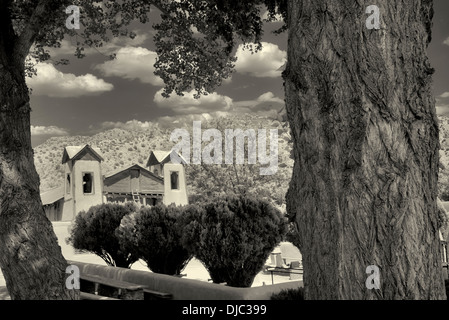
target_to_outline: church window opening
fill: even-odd
[[[93,194],[93,174],[91,173],[83,173],[83,193],[86,194]]]
[[[66,176],[66,193],[69,194],[71,193],[71,176],[72,175],[68,174]]]
[[[179,189],[179,177],[178,172],[174,171],[170,173],[171,185],[171,189],[174,190]]]

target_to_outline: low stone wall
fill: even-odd
[[[303,287],[302,281],[293,281],[272,285],[267,285],[259,287],[247,288],[237,288],[196,280],[182,278],[145,271],[134,270],[122,268],[98,265],[74,261],[68,261],[69,264],[77,265],[82,273],[100,276],[128,282],[148,286],[148,289],[172,294],[174,300],[269,300],[272,294],[279,292],[284,289]]]

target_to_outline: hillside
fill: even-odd
[[[175,143],[170,141],[170,136],[172,129],[162,129],[155,123],[144,130],[135,130],[114,129],[102,132],[92,136],[67,136],[50,138],[44,143],[34,148],[35,162],[37,170],[41,180],[41,192],[61,186],[63,182],[63,167],[61,163],[64,147],[71,145],[82,145],[87,144],[99,148],[105,161],[102,164],[103,175],[110,171],[136,163],[145,166],[147,160],[151,150],[170,150]],[[239,128],[243,130],[248,128],[259,129],[278,129],[279,162],[278,171],[275,175],[265,177],[261,180],[259,176],[247,177],[254,171],[242,171],[239,175],[246,175],[245,180],[257,184],[262,181],[268,197],[273,193],[278,200],[277,202],[283,201],[291,175],[293,161],[290,157],[291,147],[289,130],[285,123],[263,117],[257,117],[253,115],[239,115],[202,122],[203,131],[207,128]],[[192,165],[187,167],[186,172],[188,176],[189,194],[202,194],[204,186],[204,176],[200,172],[199,166]],[[227,172],[227,168],[214,165],[215,169],[214,174],[221,175]],[[192,122],[174,124],[179,128],[185,128],[191,132]]]
[[[41,191],[45,191],[62,185],[63,177],[63,167],[61,164],[64,146],[71,146],[88,144],[100,148],[102,155],[105,160],[102,165],[103,174],[113,170],[130,164],[137,163],[144,166],[151,150],[156,149],[166,149],[168,146],[165,140],[165,134],[156,125],[152,128],[144,131],[128,131],[121,129],[114,129],[99,133],[93,136],[67,136],[50,138],[44,143],[34,148],[35,162],[37,171],[41,180]]]
[[[41,191],[45,191],[62,185],[63,177],[63,167],[61,163],[63,148],[68,145],[79,145],[88,144],[99,147],[105,160],[102,167],[104,173],[136,163],[145,166],[148,157],[151,150],[169,150],[174,144],[170,139],[171,129],[161,129],[156,122],[154,125],[144,130],[132,130],[114,129],[102,132],[93,136],[73,136],[55,137],[48,140],[34,149],[36,167],[41,180]],[[283,200],[291,175],[293,161],[290,157],[291,147],[289,130],[286,123],[262,117],[257,117],[248,114],[228,117],[224,119],[217,119],[202,123],[203,129],[219,126],[229,128],[239,128],[243,130],[247,128],[277,128],[279,135],[279,165],[278,172],[274,175],[260,179],[253,172],[253,177],[246,178],[245,182],[251,178],[251,182],[255,185],[254,190],[259,193],[265,193],[279,202]],[[444,200],[449,201],[449,116],[439,116],[440,136],[441,147],[440,152],[440,162],[439,185],[440,197]],[[187,170],[190,194],[201,194],[210,191],[213,178],[205,179],[210,172],[202,172],[203,168],[191,165]],[[192,122],[177,123],[180,128],[192,129]],[[225,168],[218,168],[213,173],[218,175],[218,170],[225,172],[230,171]],[[239,173],[248,176],[247,171]],[[225,175],[221,174],[220,179]]]

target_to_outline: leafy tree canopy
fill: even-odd
[[[113,37],[124,36],[135,37],[135,33],[128,29],[132,22],[137,21],[144,23],[151,22],[149,16],[152,9],[161,11],[161,21],[152,25],[156,31],[154,38],[158,58],[155,65],[156,73],[165,83],[164,97],[174,92],[179,95],[190,88],[194,88],[198,96],[210,92],[231,74],[236,59],[232,56],[233,47],[240,41],[245,43],[250,50],[258,50],[263,32],[262,10],[268,9],[268,20],[275,19],[275,15],[281,13],[286,21],[286,0],[252,0],[248,1],[230,0],[176,0],[104,0],[42,0],[38,1],[26,0],[4,0],[7,10],[2,10],[1,19],[3,26],[2,30],[8,30],[9,56],[24,61],[28,55],[26,68],[28,77],[36,73],[31,64],[36,61],[45,61],[51,58],[48,48],[59,48],[65,35],[77,36],[75,55],[79,58],[85,57],[84,50],[88,47],[100,48]],[[67,29],[65,22],[68,16],[65,9],[72,4],[80,8],[81,30]],[[60,60],[55,63],[67,64],[68,60]]]

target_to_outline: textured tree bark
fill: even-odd
[[[39,178],[34,166],[33,151],[31,147],[29,94],[24,75],[24,64],[16,61],[6,52],[10,47],[1,42],[4,38],[0,40],[0,98],[0,264],[11,299],[67,299],[79,297],[79,293],[74,290],[66,290],[65,285],[67,263],[63,256],[51,224],[43,210],[39,192]]]
[[[295,162],[292,181],[287,196],[287,210],[299,227],[301,250],[303,257],[305,294],[308,299],[445,299],[437,221],[437,180],[439,156],[438,130],[434,99],[431,90],[431,76],[433,72],[425,53],[430,39],[433,4],[431,0],[377,0],[376,5],[380,7],[381,28],[369,30],[365,23],[370,14],[364,13],[371,1],[335,0],[290,0],[288,8],[289,28],[288,64],[284,73],[287,110],[293,138]],[[369,290],[365,284],[367,278],[366,269],[370,264],[380,267],[380,289]]]

